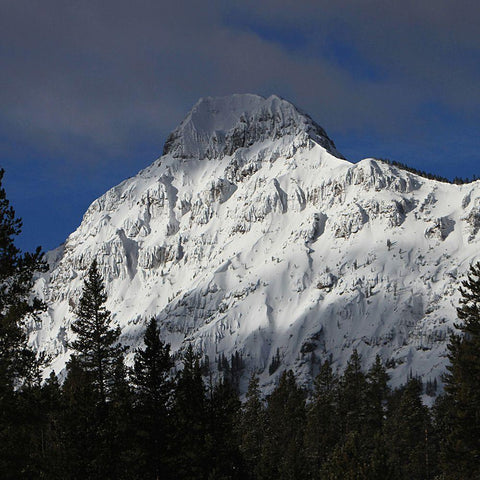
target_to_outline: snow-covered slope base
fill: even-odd
[[[266,99],[253,95],[236,95],[231,97],[201,99],[166,142],[163,156],[133,178],[128,179],[92,203],[81,224],[60,249],[50,254],[51,272],[37,282],[37,290],[49,304],[49,311],[31,333],[32,344],[54,356],[53,369],[60,371],[71,353],[64,347],[71,334],[69,328],[87,269],[93,258],[97,258],[106,283],[114,323],[121,325],[124,343],[134,346],[141,342],[146,320],[156,315],[165,339],[178,352],[189,342],[209,356],[211,365],[222,354],[242,353],[246,375],[255,367],[267,389],[284,368],[293,368],[305,383],[328,355],[340,369],[356,347],[362,355],[367,368],[378,352],[389,365],[394,385],[403,382],[409,373],[421,375],[425,380],[439,378],[445,367],[446,340],[455,320],[459,282],[480,249],[480,183],[456,186],[425,179],[370,158],[354,164],[342,159],[323,129],[291,104],[275,96]],[[269,366],[278,350],[283,365],[270,376]]]

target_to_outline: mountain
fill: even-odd
[[[324,130],[292,104],[276,96],[235,95],[227,97],[201,99],[166,140],[162,158],[91,203],[78,229],[70,235],[62,247],[49,253],[50,272],[37,280],[36,291],[50,306],[40,323],[31,323],[30,343],[53,357],[52,368],[61,372],[70,354],[65,343],[71,336],[70,326],[88,267],[96,257],[107,287],[109,308],[122,331],[122,341],[133,347],[139,344],[149,317],[157,317],[164,340],[171,343],[173,352],[181,352],[189,343],[209,356],[211,366],[224,355],[242,354],[247,378],[250,371],[256,368],[267,391],[283,368],[293,368],[303,382],[309,383],[321,360],[330,357],[340,369],[356,347],[367,368],[378,353],[388,364],[394,386],[404,382],[409,374],[439,380],[446,363],[446,341],[455,321],[459,282],[480,250],[480,182],[458,186],[427,179],[372,158],[354,164],[344,160]]]

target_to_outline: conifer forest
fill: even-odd
[[[245,479],[249,480],[340,479],[480,479],[480,264],[473,264],[461,288],[456,332],[449,340],[449,365],[441,387],[413,376],[397,389],[390,388],[387,368],[380,357],[365,370],[355,349],[343,373],[333,369],[330,358],[323,358],[312,390],[301,388],[291,370],[284,370],[275,388],[267,396],[262,393],[256,373],[244,371],[240,354],[218,358],[219,381],[211,379],[209,360],[190,345],[180,359],[173,356],[168,345],[161,340],[156,318],[147,319],[142,348],[135,349],[133,365],[126,365],[124,357],[128,350],[119,342],[120,330],[112,326],[103,279],[94,260],[84,280],[82,297],[74,308],[76,320],[72,325],[73,341],[68,345],[73,353],[60,379],[54,373],[42,380],[42,371],[49,359],[39,358],[27,342],[26,321],[48,307],[31,294],[35,274],[47,268],[41,248],[32,253],[23,253],[14,245],[22,227],[1,184],[4,171],[0,171],[0,479],[157,479],[196,480]],[[238,390],[239,375],[251,375],[247,395],[241,399]],[[437,397],[431,408],[422,403],[423,394]],[[269,369],[283,371],[280,355]]]

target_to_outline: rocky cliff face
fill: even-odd
[[[459,281],[479,252],[480,183],[456,186],[425,179],[370,158],[354,164],[342,159],[323,129],[285,100],[246,95],[201,99],[166,142],[163,156],[133,178],[128,179],[92,203],[79,226],[60,249],[50,253],[51,272],[37,281],[36,289],[51,306],[39,325],[32,325],[31,342],[54,357],[52,368],[61,371],[69,355],[65,341],[71,337],[70,325],[87,268],[96,257],[106,283],[114,323],[121,326],[125,343],[134,346],[140,343],[147,319],[157,317],[165,340],[178,352],[189,343],[208,355],[214,367],[214,359],[237,352],[244,357],[246,378],[252,369],[259,371],[266,389],[284,368],[294,368],[303,381],[308,382],[328,355],[340,369],[356,347],[368,366],[378,352],[387,361],[394,384],[402,383],[409,373],[421,375],[425,380],[439,378],[445,367],[446,339],[454,324]],[[278,370],[268,369],[277,353],[283,362]]]

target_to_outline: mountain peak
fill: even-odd
[[[229,97],[200,99],[166,144],[167,155],[92,202],[79,227],[56,252],[49,253],[50,271],[39,278],[34,290],[49,306],[40,323],[32,319],[29,325],[31,343],[52,358],[51,368],[63,371],[71,353],[68,347],[74,334],[70,327],[82,288],[82,280],[93,259],[97,260],[109,297],[107,307],[122,330],[122,342],[130,347],[129,362],[143,337],[146,319],[156,317],[163,338],[178,358],[189,343],[212,359],[240,354],[245,362],[244,374],[257,370],[264,390],[271,388],[284,368],[293,369],[303,383],[311,382],[324,358],[330,358],[335,369],[343,369],[355,347],[368,365],[378,353],[388,364],[393,386],[401,385],[410,373],[428,379],[441,378],[446,362],[446,343],[454,323],[460,278],[477,257],[480,245],[480,184],[451,185],[423,178],[371,158],[354,164],[335,158],[326,150],[335,148],[322,129],[307,115],[288,102],[276,96],[236,95]],[[242,375],[240,389],[245,392],[249,375]],[[280,357],[282,368],[272,370]]]
[[[337,151],[333,142],[322,128],[317,124],[306,114],[301,111],[291,103],[275,95],[265,98],[261,96],[252,94],[235,94],[230,96],[220,97],[204,97],[199,100],[181,123],[169,136],[165,144],[163,154],[170,154],[174,157],[181,158],[216,158],[234,153],[237,149],[251,146],[256,143],[288,136],[293,137],[303,134],[306,140],[310,139],[319,144],[335,156],[342,157]]]

